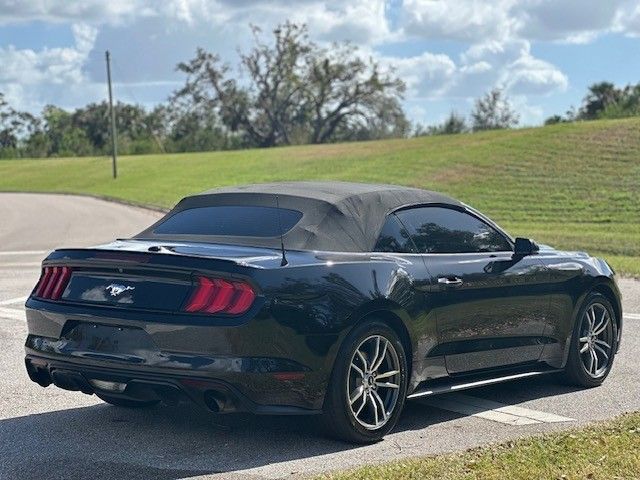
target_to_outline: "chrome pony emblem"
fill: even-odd
[[[110,295],[114,297],[115,297],[127,291],[131,291],[135,289],[135,287],[122,285],[113,283],[106,287],[106,290],[109,291]]]

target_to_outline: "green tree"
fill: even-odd
[[[31,134],[24,142],[23,151],[25,157],[46,157],[50,155],[51,145],[49,138],[45,132],[39,129]]]
[[[72,125],[82,131],[93,147],[94,153],[110,153],[111,139],[109,113],[109,107],[106,101],[99,103],[91,103],[81,108],[76,109],[72,114]],[[119,119],[119,109],[116,105],[116,118]],[[72,134],[76,138],[81,138],[76,134]]]
[[[468,131],[467,123],[465,117],[452,110],[448,117],[442,124],[429,127],[425,133],[428,135],[444,135],[464,133],[464,132]]]
[[[512,108],[509,101],[504,95],[502,89],[494,88],[482,97],[476,100],[474,108],[471,114],[473,127],[474,131],[497,129],[511,128],[515,126],[519,123],[519,116]]]
[[[562,115],[555,114],[545,119],[544,124],[545,125],[552,125],[560,123],[565,123],[569,121],[570,120],[565,119]]]
[[[244,137],[248,144],[264,147],[301,142],[324,143],[344,136],[346,132],[357,132],[377,123],[373,120],[383,111],[382,105],[392,105],[399,124],[390,130],[403,129],[404,115],[397,115],[401,110],[399,102],[405,86],[400,80],[382,72],[377,63],[363,60],[357,55],[357,50],[348,44],[337,44],[328,49],[321,48],[309,40],[306,26],[287,22],[273,31],[274,40],[271,45],[263,41],[260,29],[253,27],[255,45],[249,52],[240,56],[240,69],[246,81],[242,82],[231,77],[229,65],[222,64],[218,56],[199,48],[191,61],[177,65],[177,69],[187,76],[185,86],[174,94],[174,100],[185,100],[197,107],[210,109],[217,112],[225,128]]]
[[[621,90],[619,97],[616,101],[607,105],[603,110],[598,113],[598,118],[621,118],[633,116],[640,116],[640,82],[634,86],[630,85]]]
[[[83,130],[78,128],[70,128],[62,133],[58,150],[54,153],[58,156],[70,157],[75,156],[87,156],[95,154],[95,148],[91,141],[91,140]]]
[[[24,142],[31,135],[39,129],[39,120],[28,112],[19,111],[13,108],[5,99],[4,94],[0,92],[0,157],[15,157],[21,155],[21,148]]]
[[[623,95],[623,91],[617,88],[613,83],[605,81],[593,84],[588,88],[588,92],[583,101],[583,105],[580,111],[580,119],[589,120],[597,118],[600,113],[610,106],[618,102]]]
[[[44,124],[44,134],[47,139],[47,143],[49,146],[47,155],[58,155],[62,148],[63,138],[68,131],[73,128],[72,115],[68,112],[60,108],[53,105],[48,105],[43,108],[42,116]]]
[[[391,131],[405,133],[408,123],[399,102],[402,98],[405,88],[404,83],[399,79],[381,71],[380,66],[370,58],[367,62],[358,56],[357,49],[349,44],[334,44],[330,50],[313,48],[306,58],[307,70],[303,75],[305,79],[304,99],[306,111],[310,111],[310,143],[323,143],[332,140],[337,129],[365,130],[372,125],[371,138],[378,138],[374,132],[380,132],[380,120],[387,108],[391,107],[387,120],[395,122],[389,126]]]
[[[233,138],[238,137],[229,134],[228,130],[222,125],[215,111],[204,108],[192,108],[174,104],[169,107],[164,107],[164,114],[166,129],[167,146],[169,150],[178,152],[222,150],[234,147]]]

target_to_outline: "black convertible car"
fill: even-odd
[[[134,237],[91,248],[55,250],[44,260],[41,277],[26,304],[29,335],[26,341],[26,368],[32,381],[95,395],[112,405],[140,407],[186,398],[215,413],[245,411],[260,414],[316,414],[332,435],[354,442],[376,442],[395,426],[406,399],[556,372],[578,386],[597,386],[607,377],[620,343],[622,320],[620,296],[612,270],[605,261],[582,253],[557,251],[522,238],[513,239],[479,212],[451,198],[433,192],[397,186],[343,183],[302,182],[255,185],[218,189],[185,198],[161,220]]]

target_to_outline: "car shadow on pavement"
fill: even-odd
[[[315,422],[306,417],[278,417],[239,415],[226,419],[211,415],[186,405],[171,407],[162,406],[145,410],[131,410],[100,404],[93,406],[69,409],[0,420],[0,478],[23,479],[63,478],[67,479],[88,478],[95,480],[118,478],[150,478],[166,480],[224,472],[237,472],[261,466],[334,453],[362,447],[321,437]],[[418,422],[423,428],[428,423],[417,420],[423,414],[430,424],[457,418],[457,414],[439,411],[434,415],[428,414],[429,407],[410,408],[403,415],[399,429],[413,429]]]
[[[25,479],[64,478],[68,479],[87,478],[98,480],[117,478],[170,480],[207,474],[226,473],[226,479],[247,469],[367,447],[347,444],[322,437],[315,422],[306,417],[278,417],[235,415],[226,419],[211,415],[187,405],[172,407],[162,406],[144,410],[131,410],[100,404],[93,406],[56,411],[0,420],[0,478]],[[422,405],[418,402],[408,402],[395,432],[412,431],[426,429],[423,441],[428,442],[429,426],[450,421],[463,415]],[[536,388],[517,382],[511,385],[500,401],[513,404],[538,396],[556,395],[568,388],[551,382],[540,383]]]

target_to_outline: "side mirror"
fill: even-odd
[[[539,252],[539,247],[533,240],[519,237],[515,239],[515,249],[514,254],[517,256],[525,256],[533,254]]]

